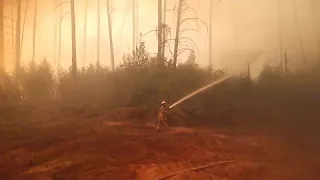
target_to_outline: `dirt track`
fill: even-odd
[[[106,121],[103,117],[85,120],[67,120],[69,119],[42,122],[26,123],[20,125],[2,126],[1,139],[0,179],[39,179],[43,180],[56,179],[113,179],[117,180],[126,179],[148,180],[167,175],[173,172],[215,162],[231,160],[254,160],[262,158],[274,157],[278,160],[267,162],[249,162],[223,165],[194,172],[186,172],[170,178],[171,180],[200,179],[230,180],[273,179],[288,179],[292,180],[301,179],[320,179],[320,174],[317,170],[320,164],[320,156],[307,156],[299,157],[286,153],[280,142],[260,135],[255,135],[236,132],[230,133],[209,129],[191,129],[179,127],[174,127],[167,131],[155,133],[149,126],[124,123],[126,121],[118,122]]]

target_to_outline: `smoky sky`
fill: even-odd
[[[214,1],[212,8],[213,12],[212,23],[212,43],[213,63],[217,65],[230,57],[233,63],[241,51],[246,53],[246,57],[250,56],[250,52],[261,52],[271,57],[277,57],[279,53],[279,39],[281,39],[282,49],[287,52],[289,56],[297,61],[302,58],[302,50],[309,61],[319,54],[319,25],[320,19],[318,10],[320,2],[311,0],[222,0],[220,2]],[[62,21],[59,20],[60,13],[64,14],[70,11],[69,4],[65,3],[54,11],[55,5],[60,1],[48,0],[38,0],[39,4],[37,33],[36,38],[36,60],[39,61],[45,58],[52,63],[57,63],[57,50],[54,46],[54,29],[61,23],[62,31],[62,51],[61,64],[65,67],[71,66],[71,21],[70,14],[66,14]],[[122,62],[122,55],[132,51],[132,0],[113,0],[111,14],[116,65]],[[199,23],[198,32],[190,31],[184,34],[192,39],[196,44],[200,52],[197,56],[198,64],[203,65],[208,65],[209,39],[209,31],[208,33],[210,4],[209,0],[185,0],[196,12],[187,12],[184,17],[199,17],[205,24]],[[96,62],[97,40],[97,0],[88,0],[87,28],[86,65]],[[136,29],[143,34],[157,28],[157,0],[138,0],[138,14]],[[31,58],[34,1],[22,1],[22,19],[25,25],[23,36],[22,53],[22,64],[27,64]],[[106,0],[100,0],[101,6],[101,22],[100,51],[101,63],[110,67],[110,60]],[[77,55],[79,68],[83,65],[84,19],[84,10],[85,0],[75,0],[76,19]],[[173,39],[174,37],[176,24],[178,0],[167,0],[167,14],[166,23],[170,26]],[[11,35],[5,34],[5,56],[7,66],[12,66],[14,53]],[[152,54],[157,52],[157,38],[155,32],[151,32],[143,37],[148,51]],[[9,3],[5,8],[5,15],[10,16],[17,11]],[[191,21],[184,24],[181,28],[197,28],[196,24]],[[186,52],[179,58],[181,62],[185,61],[190,52]],[[168,48],[165,55],[169,58],[172,56]],[[10,20],[6,20],[4,24],[11,24]],[[10,29],[5,29],[5,33],[9,33]]]

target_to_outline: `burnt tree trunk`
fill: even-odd
[[[54,52],[53,56],[54,54],[53,61],[54,61],[53,64],[53,68],[55,71],[55,68],[57,64],[57,39],[58,27],[59,21],[58,19],[54,19]],[[56,4],[60,1],[57,0],[55,0],[55,4]]]
[[[307,62],[305,52],[305,50],[302,38],[300,24],[299,18],[297,12],[298,14],[297,9],[297,5],[295,0],[292,0],[293,5],[294,9],[294,18],[296,26],[298,33],[298,37],[299,41],[300,49],[302,55],[303,63],[306,64]]]
[[[166,35],[166,28],[165,30],[166,26],[166,12],[167,4],[167,0],[164,0],[164,3],[163,14],[164,12],[163,17],[163,30],[162,34],[163,32],[162,37],[162,58],[164,61],[165,57],[165,51]]]
[[[133,28],[132,31],[133,29],[132,36],[132,43],[133,53],[136,49],[136,41],[135,43],[136,37],[135,38],[136,34],[136,31],[135,24],[136,26],[135,13],[136,15],[135,10],[135,0],[133,0],[132,9],[132,24],[133,22],[132,27]]]
[[[15,53],[15,70],[18,76],[19,76],[20,71],[21,51],[20,47],[21,43],[20,44],[21,40],[20,38],[21,30],[21,0],[17,0],[17,10],[16,17],[17,15],[16,26],[16,36]]]
[[[75,5],[74,0],[71,0],[71,21],[72,37],[72,75],[75,80],[77,76],[77,68],[76,51],[76,27],[75,22],[76,24],[75,15]]]
[[[135,17],[136,15],[135,19],[136,31],[135,29],[136,34],[135,32],[135,37],[136,47],[139,47],[140,43],[139,45],[139,34],[138,36],[139,32],[139,7],[138,9],[139,5],[139,0],[136,0],[136,8]]]
[[[25,25],[26,22],[28,9],[29,1],[26,1],[26,6],[24,12],[22,28],[21,39],[21,41],[20,50],[22,54],[23,43],[24,39]]]
[[[310,6],[312,14],[311,17],[312,15],[313,26],[314,24],[314,29],[316,33],[318,45],[318,58],[320,61],[320,31],[319,24],[317,20],[318,20],[317,17],[318,14],[317,7],[318,9],[317,4],[316,2],[318,1],[310,0]]]
[[[162,59],[161,57],[162,53],[161,54],[162,47],[161,49],[162,43],[162,0],[158,0],[158,50],[157,55],[158,63],[161,64],[162,64]]]
[[[83,50],[83,68],[85,68],[86,60],[86,49],[87,33],[87,13],[88,7],[87,9],[88,1],[89,0],[85,0],[85,10],[84,17],[85,15],[84,20],[84,35]]]
[[[35,60],[35,56],[36,44],[36,37],[37,21],[37,16],[38,4],[38,0],[35,0],[34,9],[34,13],[33,28],[33,40],[32,55],[32,61],[34,64]],[[56,39],[56,33],[54,38]]]
[[[99,67],[100,63],[100,0],[97,0],[97,6],[98,4],[97,9],[98,9],[97,12],[98,10],[97,15],[97,64]]]
[[[287,55],[285,51],[284,54],[284,73],[286,77],[288,74],[288,69],[287,65],[288,65],[287,59]]]
[[[178,11],[177,21],[176,26],[175,44],[174,49],[174,55],[173,66],[175,69],[177,64],[178,50],[179,40],[179,36],[181,21],[181,9],[183,1],[184,0],[179,0]]]
[[[109,36],[110,49],[111,59],[111,63],[112,69],[114,72],[115,68],[114,55],[113,43],[112,32],[112,25],[111,20],[110,7],[109,0],[107,0],[107,8],[108,20]]]
[[[0,76],[1,78],[3,71],[4,73],[4,23],[3,19],[4,13],[4,0],[0,0],[0,74],[1,72]]]
[[[278,0],[278,33],[279,49],[279,53],[280,55],[279,60],[279,64],[282,69],[283,61],[283,56],[282,58],[283,54],[282,41],[282,11],[281,0]]]
[[[13,28],[15,23],[14,16],[15,16],[14,7],[15,6],[12,6],[12,10],[11,14],[12,12],[11,16],[12,14],[11,23],[12,28],[11,31],[12,35],[11,33],[12,48],[11,46],[12,50],[11,49],[12,53],[11,51],[12,54],[12,60],[14,63],[15,59],[15,49],[14,51],[15,47],[15,34],[14,36],[15,32],[15,29]]]
[[[209,67],[212,68],[212,21],[213,1],[211,0],[210,3],[210,10],[209,17],[210,15],[209,20]]]
[[[63,17],[62,13],[62,9],[60,6],[59,19],[59,25],[58,40],[58,53],[57,72],[59,73],[61,58],[61,40],[62,26],[61,28],[62,24]]]

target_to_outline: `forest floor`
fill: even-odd
[[[257,131],[243,130],[235,130],[212,127],[182,127],[176,126],[164,131],[154,132],[150,123],[138,123],[131,119],[113,120],[103,115],[86,118],[76,118],[71,116],[60,117],[56,113],[52,118],[48,115],[35,117],[27,120],[22,119],[9,122],[1,122],[0,171],[0,180],[22,179],[26,180],[30,179],[35,180],[83,179],[94,180],[104,179],[113,180],[148,180],[163,177],[177,171],[214,163],[229,161],[239,161],[231,163],[210,167],[200,170],[181,173],[167,179],[170,180],[212,179],[219,180],[251,180],[255,179],[264,180],[283,180],[287,179],[294,180],[312,180],[320,179],[320,152],[318,147],[304,145],[292,143],[280,138]]]

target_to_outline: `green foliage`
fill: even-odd
[[[23,93],[27,100],[35,102],[39,102],[48,101],[52,98],[53,93],[54,81],[53,73],[51,65],[45,60],[43,60],[40,64],[30,63],[29,68],[27,69],[23,69],[21,73],[21,78],[19,78],[22,87]]]
[[[123,64],[119,67],[130,71],[135,71],[144,69],[149,67],[150,66],[151,58],[145,47],[145,42],[141,42],[132,55],[130,54],[128,54],[124,55],[123,60]]]
[[[60,100],[79,102],[83,101],[86,102],[96,102],[99,98],[99,96],[102,100],[106,91],[106,85],[108,70],[98,65],[90,65],[89,67],[82,70],[78,72],[76,83],[72,77],[71,71],[61,71],[59,77],[57,85],[57,98]]]
[[[18,104],[16,103],[22,98],[20,98],[22,94],[20,89],[19,88],[18,84],[13,77],[14,76],[11,76],[6,73],[4,74],[2,74],[2,79],[1,77],[2,82],[0,88],[0,109],[3,110],[14,104]]]
[[[98,64],[87,67],[79,70],[76,81],[72,78],[71,69],[65,70],[60,68],[55,78],[51,67],[45,59],[39,64],[31,63],[28,68],[22,69],[20,76],[13,76],[5,75],[0,93],[1,107],[6,107],[29,103],[43,105],[43,103],[57,103],[61,106],[68,106],[73,108],[88,109],[92,108],[105,110],[109,108],[120,106],[131,106],[140,107],[157,108],[160,102],[163,100],[173,103],[193,91],[222,76],[226,71],[220,70],[213,71],[208,68],[202,68],[195,64],[180,64],[175,68],[171,68],[170,61],[165,61],[165,65],[159,65],[156,58],[150,55],[146,49],[143,41],[134,52],[123,57],[123,64],[118,67],[115,71],[109,71],[107,67],[102,67]],[[310,81],[304,81],[308,78],[315,76],[319,72],[315,67],[312,75],[304,77],[295,75],[289,73],[288,78],[284,76],[283,71],[279,68],[275,68],[267,67],[253,89],[246,78],[234,78],[223,86],[210,91],[189,100],[184,105],[192,107],[200,107],[208,113],[212,113],[212,107],[217,111],[223,107],[228,107],[231,101],[242,101],[251,93],[252,88],[256,94],[262,94],[263,97],[269,97],[264,102],[273,97],[279,98],[273,94],[280,92],[286,92],[290,86],[297,90],[301,87],[306,87]],[[294,97],[294,93],[289,97]],[[315,84],[316,80],[311,82]]]
[[[70,71],[60,70],[56,87],[57,97],[58,100],[70,103],[85,104],[92,106],[109,107],[128,105],[129,106],[158,106],[158,102],[164,99],[169,100],[176,100],[185,94],[198,88],[212,80],[212,72],[207,69],[198,67],[197,65],[186,65],[182,64],[177,67],[177,69],[173,69],[168,66],[157,66],[156,59],[147,52],[143,41],[132,55],[128,54],[123,57],[123,63],[116,71],[112,72],[106,68],[98,65],[92,65],[79,71],[76,82],[72,79]]]

